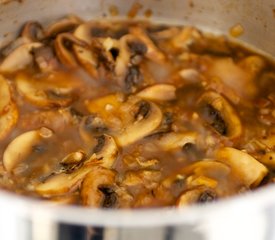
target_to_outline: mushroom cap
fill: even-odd
[[[137,95],[137,96],[142,98],[145,99],[153,101],[170,101],[176,99],[176,87],[170,84],[157,84],[148,87],[140,91]]]
[[[231,168],[243,182],[245,186],[250,187],[255,187],[259,185],[263,178],[267,175],[268,171],[268,170],[264,165],[257,161],[257,160],[247,153],[237,149],[229,147],[224,147],[226,148],[219,149],[216,154],[216,158],[220,161],[223,162],[231,167]]]
[[[80,83],[72,76],[66,74],[55,72],[42,77],[43,78],[35,78],[23,73],[18,74],[16,77],[16,86],[20,94],[22,94],[26,100],[33,104],[39,106],[44,107],[63,106],[61,107],[67,106],[72,103],[75,99],[75,91],[78,87]]]
[[[13,73],[24,68],[33,62],[33,57],[32,53],[31,53],[34,48],[42,47],[42,43],[36,42],[32,42],[30,43],[26,43],[18,47],[14,50],[4,59],[0,65],[0,72],[5,73]]]
[[[241,121],[236,111],[226,99],[219,94],[213,91],[208,91],[201,96],[199,100],[200,111],[200,115],[219,133],[231,139],[235,139],[241,136],[242,132],[243,132],[242,125]]]
[[[53,134],[53,133],[50,129],[44,128],[39,129],[27,132],[26,132],[18,136],[11,142],[10,143],[5,150],[3,156],[3,163],[6,170],[11,174],[13,170],[17,165],[26,160],[27,156],[33,151],[33,147],[40,144],[39,143],[43,140],[41,139],[50,138]]]

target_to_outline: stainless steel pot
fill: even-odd
[[[207,240],[248,239],[252,240],[275,239],[275,186],[270,186],[251,193],[204,206],[192,206],[181,210],[175,209],[127,210],[107,210],[89,209],[70,206],[57,206],[18,196],[13,194],[0,191],[0,239],[7,240],[55,240],[59,239],[74,240],[92,239],[97,240],[147,240],[151,239],[168,240],[186,239],[191,240]],[[141,17],[147,8],[153,11],[153,20],[168,23],[195,25],[205,30],[217,33],[228,34],[229,29],[238,23],[244,28],[244,32],[240,39],[251,45],[255,46],[271,56],[275,57],[275,0],[269,0],[164,0],[141,0],[142,8],[140,12]],[[4,45],[8,41],[12,39],[21,23],[30,20],[39,20],[46,23],[67,14],[74,13],[84,18],[100,18],[109,16],[108,8],[112,5],[117,5],[121,16],[125,16],[134,1],[130,0],[42,0],[8,1],[0,0],[0,45]]]

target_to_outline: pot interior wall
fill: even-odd
[[[139,16],[144,16],[145,11],[149,9],[153,12],[152,19],[167,22],[181,24],[194,25],[208,31],[227,34],[232,27],[239,24],[243,27],[244,31],[240,39],[268,53],[273,57],[275,54],[275,4],[274,0],[241,0],[209,0],[205,1],[197,0],[142,0],[138,1],[132,0],[83,0],[79,1],[71,0],[25,0],[17,1],[11,0],[4,4],[0,2],[0,37],[0,46],[11,40],[19,26],[24,22],[30,20],[39,20],[46,23],[62,16],[74,13],[85,19],[104,17],[110,17],[110,7],[115,6],[118,8],[120,16],[126,16],[133,3],[138,3],[142,6],[139,12]]]

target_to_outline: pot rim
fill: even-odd
[[[2,190],[0,190],[0,219],[4,219],[7,215],[31,219],[41,219],[50,221],[81,225],[105,226],[116,227],[144,227],[163,226],[198,223],[206,219],[215,218],[225,214],[233,216],[237,213],[240,215],[255,213],[270,208],[275,202],[275,185],[270,185],[256,190],[239,195],[220,200],[216,202],[203,205],[196,205],[190,206],[180,209],[171,207],[167,208],[143,209],[91,209],[78,206],[64,206],[31,198]],[[162,22],[168,19],[170,24],[174,19],[163,17],[153,17],[151,21]],[[207,31],[210,29],[202,24],[195,24],[202,29]],[[222,31],[214,31],[214,33],[226,33]],[[182,18],[180,24],[185,24]],[[176,19],[174,25],[179,21]],[[213,32],[212,27],[210,32]]]
[[[216,202],[203,205],[198,205],[188,206],[181,209],[171,207],[150,209],[91,209],[79,206],[59,205],[23,196],[19,196],[11,192],[0,191],[0,205],[1,217],[5,217],[5,213],[29,219],[44,219],[45,221],[58,222],[79,225],[107,226],[112,227],[142,227],[163,226],[198,223],[206,219],[216,218],[222,214],[223,216],[236,214],[236,209],[238,214],[242,216],[253,213],[260,212],[274,204],[275,194],[275,186],[270,185],[242,195],[231,197]]]

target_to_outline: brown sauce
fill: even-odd
[[[1,51],[0,77],[0,153],[1,157],[0,178],[0,188],[41,199],[54,201],[63,204],[74,204],[92,207],[117,208],[131,208],[173,206],[180,207],[196,203],[203,203],[242,193],[273,182],[273,172],[275,168],[275,66],[270,60],[223,37],[204,33],[193,27],[157,25],[149,22],[128,21],[114,22],[84,22],[73,15],[46,26],[33,22],[26,23],[17,39]]]

